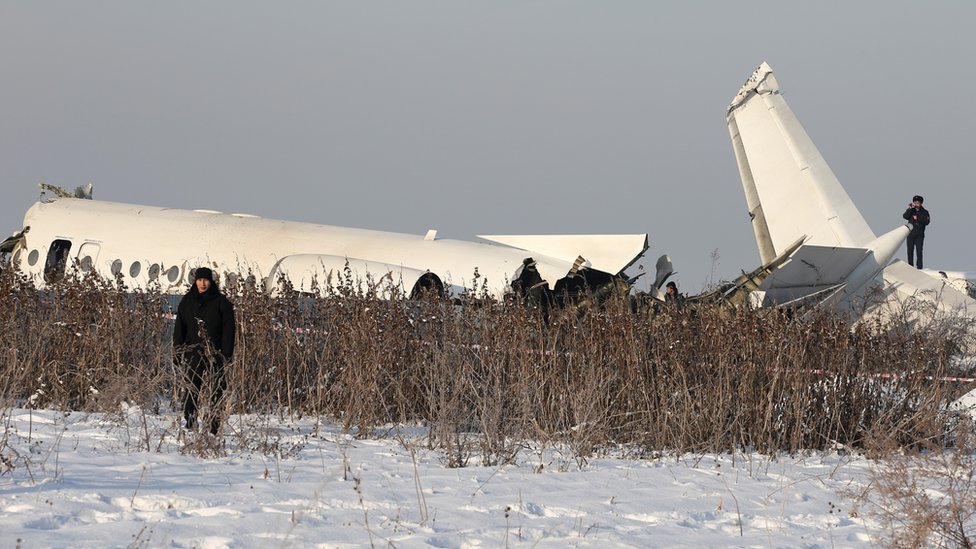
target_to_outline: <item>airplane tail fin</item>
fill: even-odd
[[[668,278],[670,278],[674,273],[673,264],[670,257],[666,254],[659,257],[656,263],[656,273],[655,280],[653,284],[653,288],[661,288]]]
[[[780,93],[779,85],[769,65],[764,62],[752,74],[733,99],[727,110],[727,122],[760,255],[765,266],[758,271],[763,277],[755,276],[765,305],[775,305],[819,301],[818,307],[829,305],[839,311],[866,312],[883,302],[893,306],[911,299],[929,301],[940,311],[976,317],[976,303],[969,296],[968,275],[956,273],[956,284],[950,283],[950,275],[934,277],[893,259],[909,230],[903,226],[876,237]],[[799,238],[804,242],[792,253],[785,253]]]
[[[728,125],[762,263],[770,262],[792,244],[799,235],[808,235],[808,245],[862,247],[874,240],[875,236],[781,95],[772,69],[764,62],[752,74],[729,105],[727,113]]]

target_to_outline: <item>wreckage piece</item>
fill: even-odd
[[[732,309],[760,307],[764,296],[763,285],[767,278],[780,267],[789,261],[803,243],[806,237],[802,236],[781,253],[770,261],[750,272],[744,272],[734,280],[714,290],[686,298],[686,304],[692,306],[700,304],[718,304]]]
[[[13,264],[42,285],[59,280],[68,274],[94,271],[103,276],[117,278],[129,288],[145,288],[155,284],[168,293],[184,293],[196,267],[206,266],[226,276],[249,273],[272,289],[286,278],[296,291],[326,293],[335,288],[378,289],[381,296],[397,292],[410,296],[428,288],[450,296],[470,292],[497,298],[504,296],[530,263],[540,278],[534,282],[550,292],[569,282],[594,286],[623,275],[622,270],[641,257],[647,247],[647,235],[597,235],[492,237],[519,243],[523,248],[436,238],[436,232],[416,235],[268,219],[246,214],[227,214],[209,210],[187,210],[61,197],[33,204],[24,217],[25,229],[13,245]]]
[[[0,242],[0,254],[12,254],[17,247],[24,241],[25,235],[29,230],[29,227],[23,230],[15,232],[9,237]]]
[[[55,198],[68,198],[93,199],[93,184],[90,183],[83,186],[76,187],[74,191],[72,192],[58,186],[45,183],[41,183],[37,184],[42,191],[42,193],[49,192],[53,194]]]
[[[880,313],[902,305],[907,299],[928,298],[942,312],[976,316],[976,301],[940,277],[922,275],[894,258],[910,228],[901,225],[878,238],[870,228],[780,93],[779,85],[769,65],[763,62],[752,74],[733,99],[727,110],[727,122],[753,229],[761,260],[768,264],[801,236],[806,240],[791,259],[773,270],[761,284],[763,306],[771,306],[822,295],[824,291],[834,288],[827,299],[817,299],[818,303],[841,313],[858,317],[865,313]]]

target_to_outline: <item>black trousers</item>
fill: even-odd
[[[218,356],[210,360],[201,352],[191,351],[184,354],[181,361],[183,365],[186,384],[186,392],[183,404],[183,412],[187,428],[192,429],[196,428],[198,405],[205,378],[209,377],[210,399],[210,408],[208,417],[204,418],[204,424],[209,423],[210,432],[214,434],[218,433],[220,429],[220,409],[224,392],[227,386],[223,360]]]
[[[913,236],[908,236],[906,240],[907,244],[907,256],[909,265],[915,266],[919,269],[923,269],[923,254],[924,234]],[[916,261],[914,256],[918,256]]]

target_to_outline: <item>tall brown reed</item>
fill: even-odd
[[[451,465],[464,465],[474,456],[487,464],[510,461],[526,439],[565,445],[582,458],[611,447],[627,447],[637,454],[654,451],[719,452],[750,449],[767,452],[862,446],[883,434],[895,447],[928,444],[944,437],[945,404],[969,387],[932,380],[952,374],[959,326],[947,321],[914,328],[896,320],[852,327],[839,318],[825,314],[800,322],[774,310],[730,312],[706,306],[693,311],[634,312],[624,299],[580,315],[570,309],[544,316],[538,309],[467,295],[455,301],[428,297],[412,301],[391,293],[383,279],[360,286],[346,276],[325,297],[311,298],[284,286],[272,296],[251,277],[238,276],[225,288],[237,308],[239,349],[228,371],[227,412],[330,417],[360,436],[373,436],[377,429],[401,422],[429,426],[429,444],[444,449]],[[171,363],[171,323],[161,313],[170,299],[157,291],[129,291],[118,283],[91,276],[67,280],[41,291],[15,273],[0,272],[0,397],[6,405],[109,411],[124,400],[152,408],[176,402],[184,382]]]

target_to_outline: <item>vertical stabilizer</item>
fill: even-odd
[[[765,263],[782,252],[801,235],[808,235],[808,243],[813,245],[862,247],[872,242],[875,236],[779,92],[778,84],[769,65],[763,63],[750,77],[734,98],[728,109],[727,121],[761,258]]]
[[[755,237],[766,272],[758,289],[762,291],[764,305],[784,305],[829,296],[818,303],[819,307],[831,306],[838,312],[855,314],[905,314],[908,304],[923,302],[935,306],[933,310],[976,319],[976,301],[966,294],[971,289],[966,273],[949,274],[936,271],[929,275],[894,259],[910,228],[902,226],[876,237],[780,93],[778,83],[769,64],[762,63],[739,90],[727,109],[727,121]],[[930,312],[918,316],[933,318]]]

